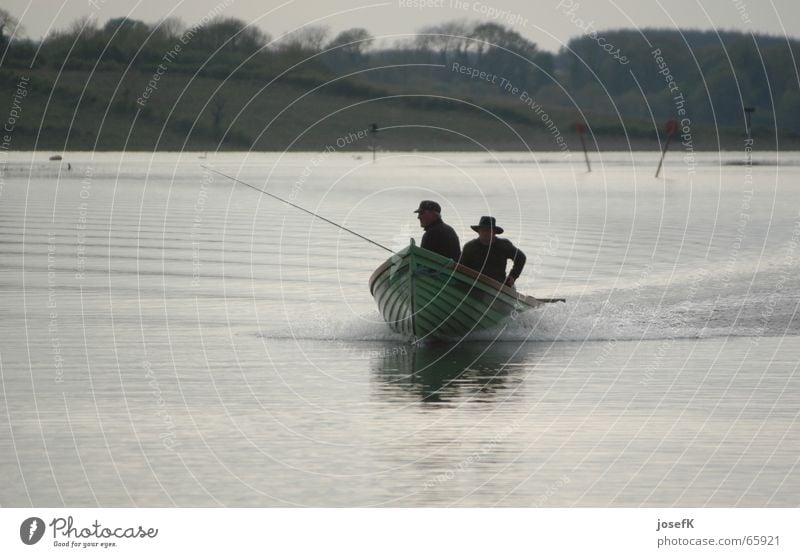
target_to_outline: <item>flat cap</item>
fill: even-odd
[[[430,200],[421,201],[418,209],[413,212],[418,213],[427,210],[433,211],[441,214],[441,208],[439,204],[434,201]]]

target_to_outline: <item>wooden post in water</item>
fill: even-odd
[[[666,132],[667,136],[664,145],[663,145],[661,157],[654,177],[658,178],[660,173],[665,156],[670,144],[672,138],[677,131],[678,127],[678,123],[676,119],[671,119],[667,121],[666,128]]]
[[[372,123],[370,126],[370,133],[372,154],[373,164],[376,160],[376,151],[377,135],[379,128],[377,123]]]
[[[746,143],[747,149],[746,148],[747,155],[746,165],[752,166],[752,147],[753,143],[752,136],[751,120],[753,112],[755,111],[755,107],[746,107],[744,108],[746,119],[746,132],[747,138]]]
[[[574,127],[580,138],[584,154],[588,172],[591,172],[591,168],[586,145],[585,140],[585,134],[587,130],[586,126],[582,123],[575,123]]]

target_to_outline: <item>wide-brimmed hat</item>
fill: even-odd
[[[496,221],[495,217],[487,216],[482,216],[480,219],[479,224],[475,225],[471,225],[471,227],[474,231],[478,232],[480,228],[489,227],[494,229],[495,234],[501,234],[505,231],[503,228],[496,225]]]
[[[441,209],[440,205],[436,202],[431,200],[425,200],[421,201],[418,209],[412,212],[419,213],[426,210],[435,211],[433,212],[441,213]]]

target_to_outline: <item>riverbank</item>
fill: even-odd
[[[3,70],[5,89],[25,78],[28,85],[25,97],[21,99],[12,131],[7,134],[8,150],[97,151],[312,151],[327,150],[369,152],[374,148],[391,151],[545,151],[582,152],[581,142],[574,125],[582,117],[588,124],[586,141],[589,151],[658,151],[664,138],[664,122],[553,108],[533,98],[524,103],[515,97],[446,97],[446,87],[416,86],[381,88],[358,82],[322,84],[306,76],[276,80],[267,87],[261,79],[225,80],[174,72],[161,75],[155,89],[148,85],[151,75],[140,72],[96,72],[88,83],[85,70],[69,70],[58,74],[42,68],[24,74]],[[744,150],[744,129],[695,123],[687,116],[672,143],[672,148],[693,151]],[[754,125],[752,150],[767,151],[800,149],[800,136]],[[372,124],[378,124],[378,134],[372,133]]]

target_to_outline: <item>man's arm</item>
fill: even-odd
[[[462,253],[461,248],[460,241],[455,231],[451,227],[450,232],[450,236],[449,240],[450,244],[450,249],[451,257],[454,261],[458,262],[461,258]]]
[[[526,255],[509,241],[510,252],[508,257],[513,260],[513,266],[508,276],[511,277],[515,280],[520,276],[526,262]]]

